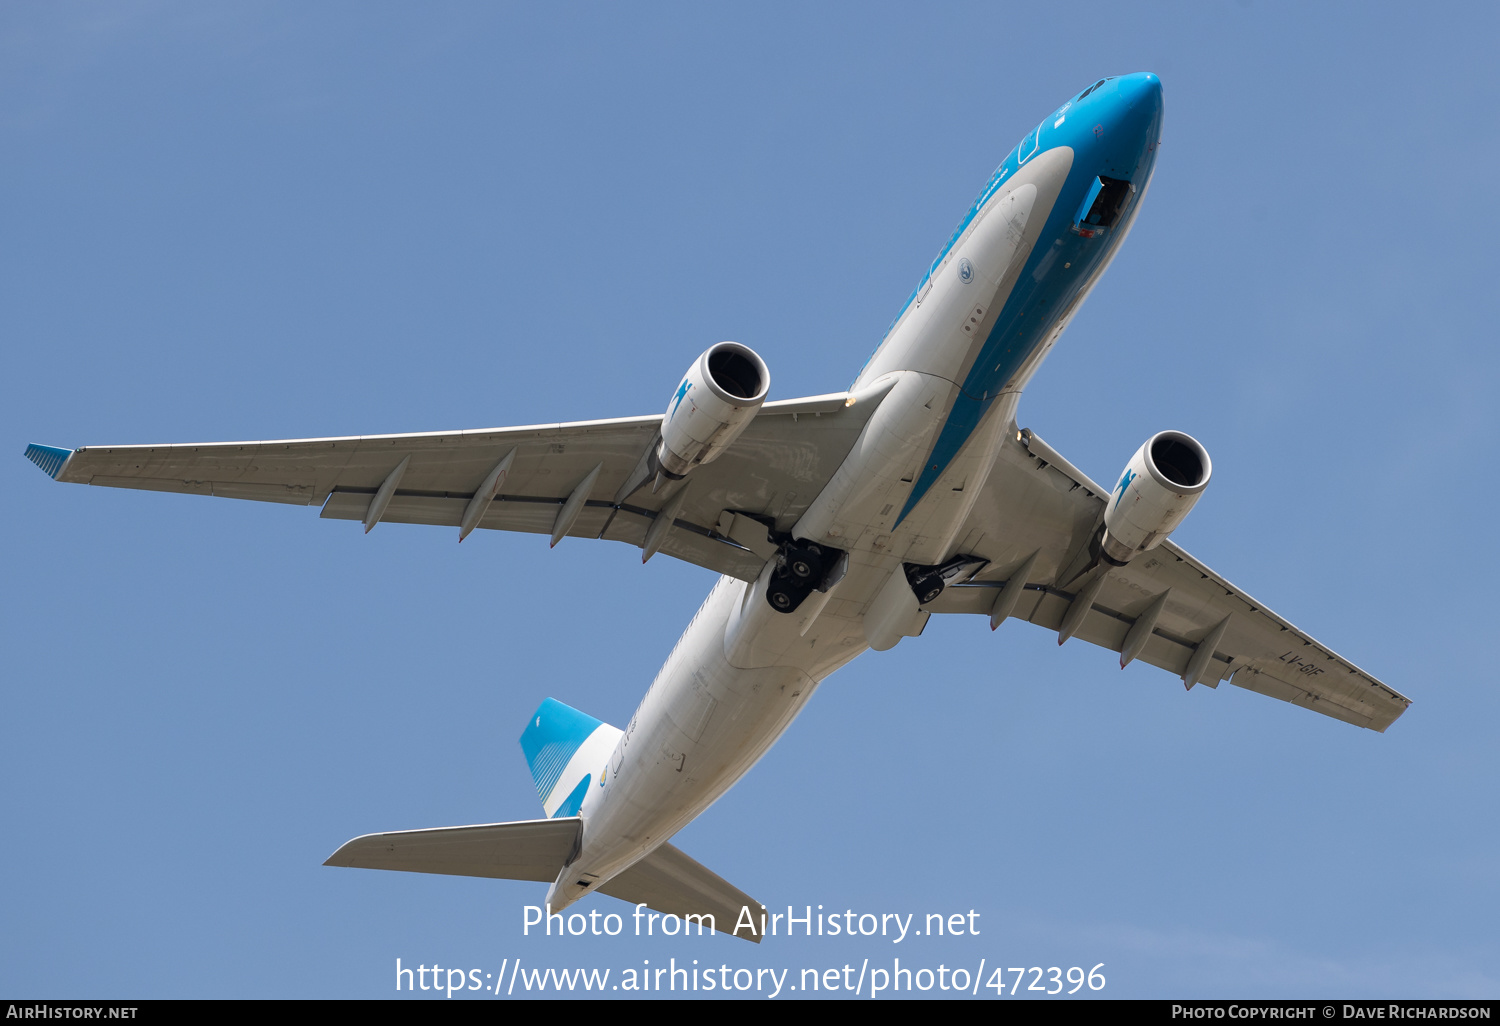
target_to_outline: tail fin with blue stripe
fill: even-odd
[[[592,784],[603,785],[610,756],[623,732],[617,728],[548,697],[538,707],[519,739],[546,815],[550,818],[577,816]]]

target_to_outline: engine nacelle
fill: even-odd
[[[769,371],[763,360],[750,348],[728,340],[710,347],[693,363],[674,394],[662,424],[662,440],[657,454],[660,470],[668,477],[679,480],[695,467],[712,461],[733,443],[753,419],[769,392]]]
[[[1197,440],[1182,432],[1164,431],[1151,437],[1132,457],[1106,507],[1101,548],[1102,558],[1121,567],[1134,557],[1157,546],[1181,523],[1205,489],[1211,477],[1211,461],[1205,449]]]

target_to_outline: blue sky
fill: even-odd
[[[661,6],[10,4],[0,11],[0,313],[3,335],[0,573],[0,777],[0,992],[18,996],[387,996],[402,965],[631,968],[672,959],[791,969],[870,965],[1104,967],[1107,996],[1495,996],[1500,989],[1500,801],[1494,656],[1497,262],[1488,203],[1496,167],[1494,9],[1483,5],[1353,7],[1255,2],[1167,6]],[[1226,686],[1186,693],[1172,676],[1023,624],[952,618],[834,675],[762,764],[677,839],[681,848],[768,904],[880,913],[980,912],[980,937],[769,941],[523,938],[521,906],[542,900],[542,885],[326,869],[321,859],[361,832],[536,817],[539,809],[516,738],[543,696],[623,723],[713,580],[707,572],[614,545],[449,531],[320,521],[313,509],[54,485],[20,456],[26,442],[65,445],[290,437],[520,424],[657,412],[694,356],[721,338],[753,345],[772,367],[774,399],[844,388],[995,165],[1037,120],[1098,76],[1142,70],[1162,75],[1168,111],[1158,174],[1131,238],[1022,401],[1020,419],[1097,479],[1109,478],[1151,432],[1189,430],[1213,453],[1215,482],[1176,539],[1228,578],[1415,701],[1382,736]]]

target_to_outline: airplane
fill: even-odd
[[[237,443],[27,448],[26,455],[57,481],[319,506],[324,519],[456,526],[460,542],[477,528],[618,541],[705,567],[722,574],[627,723],[617,728],[549,697],[535,710],[519,739],[545,813],[544,819],[370,834],[346,842],[324,864],[546,882],[549,916],[596,891],[759,942],[744,916],[762,905],[672,845],[669,840],[742,778],[786,730],[826,677],[859,655],[920,636],[931,615],[987,615],[992,630],[1011,617],[1120,653],[1121,667],[1139,658],[1180,678],[1187,689],[1226,682],[1382,733],[1411,702],[1252,598],[1169,540],[1211,481],[1210,455],[1192,435],[1165,429],[1144,441],[1112,488],[1095,482],[1016,419],[1020,395],[1124,242],[1147,194],[1160,146],[1164,101],[1158,76],[1141,73],[1098,79],[1041,121],[1006,156],[932,262],[847,391],[769,402],[770,369],[750,347],[730,341],[710,346],[689,367],[660,415],[511,428]]]

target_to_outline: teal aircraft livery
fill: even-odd
[[[709,568],[722,575],[627,723],[615,727],[545,695],[519,736],[544,814],[533,820],[364,835],[341,846],[326,864],[545,882],[551,913],[597,891],[670,914],[708,916],[726,933],[756,901],[669,843],[766,754],[828,675],[870,648],[880,652],[921,634],[931,615],[987,615],[993,628],[1012,617],[1119,653],[1121,667],[1138,658],[1172,673],[1189,689],[1225,682],[1381,732],[1406,710],[1409,700],[1293,626],[1175,545],[1169,537],[1207,488],[1213,468],[1204,446],[1182,431],[1159,431],[1135,451],[1113,491],[1103,488],[1016,420],[1020,394],[1122,245],[1145,200],[1159,152],[1164,95],[1154,74],[1099,78],[1042,120],[1001,161],[846,392],[767,402],[771,374],[759,354],[734,341],[714,344],[693,362],[660,415],[500,429],[245,443],[26,449],[26,455],[55,480],[319,506],[324,519],[442,525],[464,537],[477,528],[618,541]]]

